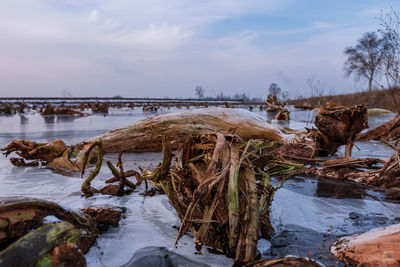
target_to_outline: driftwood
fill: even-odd
[[[288,110],[284,108],[282,108],[274,118],[276,120],[280,120],[289,121],[290,119],[290,114]]]
[[[379,176],[375,179],[371,180],[370,183],[371,185],[378,186],[384,188],[390,188],[388,189],[395,188],[400,189],[400,178],[399,180],[400,174],[400,143],[398,143],[396,148],[394,152],[389,159],[384,165],[382,169],[380,171]]]
[[[74,110],[68,107],[61,107],[57,106],[55,107],[49,104],[41,111],[40,115],[72,115],[85,116],[85,114],[81,112],[77,111]]]
[[[62,140],[58,139],[57,140],[45,143],[38,143],[33,141],[23,140],[14,140],[6,147],[1,149],[6,157],[13,152],[24,159],[14,158],[9,159],[14,166],[36,166],[41,162],[46,166],[58,169],[67,169],[75,171],[79,171],[83,169],[86,164],[84,164],[85,157],[89,158],[85,160],[90,160],[95,157],[98,151],[94,150],[90,155],[85,154],[92,144],[85,144],[78,147],[74,146],[68,147]],[[28,160],[32,160],[32,162],[26,162],[22,159]]]
[[[373,229],[365,233],[342,238],[335,242],[331,248],[331,252],[338,258],[345,263],[352,266],[363,266],[367,267],[371,266],[399,266],[400,258],[399,250],[400,250],[400,224],[396,224],[383,228]]]
[[[280,141],[285,140],[285,144],[281,149],[281,155],[294,160],[311,159],[317,156],[329,155],[335,152],[341,144],[347,144],[346,155],[349,156],[355,135],[366,125],[366,109],[361,106],[347,108],[331,104],[321,109],[317,116],[316,123],[318,130],[312,129],[304,136],[295,138],[296,134],[287,134],[283,129],[268,123],[261,117],[253,113],[239,109],[210,108],[204,109],[190,110],[151,117],[145,119],[127,127],[114,130],[92,139],[78,144],[69,148],[59,140],[55,141],[60,145],[56,156],[49,159],[47,155],[42,155],[36,151],[48,149],[47,143],[53,145],[52,142],[37,144],[31,141],[19,140],[14,141],[3,150],[6,156],[14,151],[25,159],[46,161],[48,167],[76,170],[83,170],[83,156],[90,146],[101,139],[104,153],[115,152],[139,152],[160,151],[162,147],[162,137],[164,136],[171,140],[171,149],[176,150],[190,134],[205,134],[218,132],[222,134],[235,134],[245,141],[253,139],[259,139],[267,141]],[[15,165],[36,164],[14,159],[12,161]]]
[[[334,160],[327,160],[322,163],[322,166],[326,168],[344,167],[363,168],[371,168],[373,165],[385,163],[386,161],[381,159],[375,158],[338,158]]]
[[[270,94],[267,96],[266,103],[266,111],[269,112],[277,112],[281,111],[284,107],[284,103],[278,100],[276,95]]]
[[[357,134],[363,129],[367,127],[367,109],[363,106],[345,107],[329,103],[320,109],[316,116],[315,123],[317,129],[308,129],[306,134],[297,138],[287,141],[278,151],[282,157],[289,159],[294,162],[311,163],[319,162],[325,160],[316,159],[317,156],[326,156],[334,154],[341,145],[346,145],[346,149],[345,153],[346,157],[350,157],[353,145]]]
[[[34,199],[16,198],[0,198],[0,266],[37,266],[43,263],[51,264],[53,249],[67,242],[72,243],[79,248],[81,252],[77,251],[74,252],[87,253],[90,247],[93,243],[102,229],[102,225],[117,225],[122,213],[115,210],[90,208],[90,213],[66,209],[54,203],[46,201]],[[98,220],[99,216],[103,220]]]
[[[387,161],[375,158],[341,158],[333,160],[328,160],[322,163],[322,168],[312,168],[307,171],[316,176],[334,179],[339,179],[348,180],[393,190],[400,190],[400,171],[400,159],[399,155],[400,147],[398,147],[394,154]],[[398,194],[394,194],[395,198],[398,198]],[[378,165],[384,164],[383,167]],[[365,170],[369,168],[369,172]]]
[[[223,134],[235,134],[245,141],[252,139],[261,139],[269,141],[279,141],[283,139],[284,133],[279,127],[273,126],[261,117],[251,112],[240,109],[212,108],[188,110],[150,117],[140,121],[130,126],[114,130],[93,139],[77,144],[81,146],[101,139],[105,153],[134,152],[141,152],[162,151],[162,137],[165,136],[171,141],[171,149],[176,150],[190,134],[203,134],[219,132]]]
[[[108,103],[104,103],[94,102],[91,107],[93,113],[103,113],[108,114],[109,106],[109,104]]]
[[[293,106],[298,109],[308,110],[312,110],[316,107],[314,107],[309,103],[304,103],[302,104],[298,104]]]
[[[318,129],[318,141],[317,148],[318,146],[320,156],[330,155],[336,152],[339,146],[346,145],[345,153],[346,157],[350,157],[353,145],[357,135],[359,132],[368,127],[368,120],[367,109],[362,105],[351,107],[345,107],[331,103],[327,103],[317,114],[315,121],[315,124]]]
[[[397,139],[400,134],[400,116],[396,114],[391,120],[364,133],[358,135],[356,139],[356,141],[364,141],[375,140],[379,140],[384,139],[382,140]]]
[[[285,174],[291,174],[302,166],[278,160],[279,156],[269,153],[276,147],[276,143],[268,143],[260,141],[251,141],[245,142],[236,136],[217,134],[196,135],[188,137],[179,152],[180,158],[176,160],[173,168],[169,172],[169,166],[172,160],[169,142],[164,138],[164,154],[163,161],[155,171],[143,170],[143,178],[160,185],[163,189],[182,222],[178,234],[177,241],[189,230],[193,233],[196,239],[196,243],[199,248],[204,245],[222,250],[227,256],[234,257],[237,263],[247,262],[254,259],[257,249],[258,236],[260,231],[262,236],[267,237],[273,229],[269,219],[269,210],[275,189],[270,183],[270,175]]]

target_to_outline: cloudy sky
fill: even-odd
[[[355,44],[364,32],[378,30],[380,11],[392,8],[400,11],[400,1],[366,0],[215,0],[149,0],[143,1],[127,0],[1,0],[0,8],[0,96],[94,96],[155,97],[192,97],[196,86],[204,86],[207,95],[244,93],[254,97],[264,97],[270,83],[276,83],[292,97],[312,94],[306,81],[313,77],[325,85],[326,93],[353,91],[365,88],[366,84],[343,78],[344,48]]]

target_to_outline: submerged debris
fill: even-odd
[[[65,209],[59,205],[51,202],[36,199],[16,198],[0,198],[0,266],[36,266],[45,263],[50,266],[52,262],[52,254],[56,259],[61,260],[66,248],[60,247],[55,251],[53,250],[57,247],[68,242],[80,249],[78,250],[72,250],[68,249],[68,254],[73,254],[78,258],[77,264],[81,262],[80,251],[86,254],[98,235],[100,224],[109,224],[114,225],[118,224],[121,213],[117,211],[113,212],[113,219],[112,223],[106,220],[98,221],[96,216],[92,218],[90,213],[86,213]],[[101,212],[97,210],[95,213]],[[67,244],[68,247],[72,246]]]
[[[278,156],[270,152],[277,146],[275,142],[251,141],[245,142],[236,136],[217,133],[189,136],[179,152],[180,158],[176,160],[173,168],[169,172],[169,166],[172,160],[169,142],[164,138],[164,154],[163,161],[155,171],[143,171],[143,178],[148,179],[160,185],[163,189],[182,222],[179,231],[176,242],[189,230],[194,234],[199,248],[203,245],[222,250],[227,256],[234,257],[237,263],[248,262],[255,258],[259,233],[267,238],[273,229],[269,219],[269,209],[276,188],[270,184],[270,175],[291,174],[301,166],[280,160]]]
[[[150,247],[145,247],[140,249],[136,251],[131,259],[123,266],[128,267],[141,267],[146,266],[144,267],[157,266],[166,266],[170,267],[174,266],[197,267],[210,267],[209,265],[198,261],[193,260],[183,256],[171,251],[164,247],[158,247],[152,246]]]

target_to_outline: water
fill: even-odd
[[[113,228],[101,235],[85,257],[89,266],[121,266],[128,262],[137,250],[149,246],[166,247],[185,256],[213,266],[230,266],[234,262],[222,255],[210,254],[203,248],[203,255],[194,255],[194,239],[187,234],[180,241],[177,248],[173,246],[177,233],[176,227],[180,222],[165,196],[145,197],[139,193],[144,192],[144,185],[137,188],[133,194],[122,197],[99,195],[85,199],[80,192],[82,180],[78,173],[35,167],[13,167],[7,158],[0,156],[0,196],[12,196],[19,195],[50,200],[72,208],[84,208],[90,206],[114,206],[126,208],[126,213],[118,228]],[[278,257],[293,255],[306,257],[309,251],[314,259],[327,265],[342,265],[329,253],[329,246],[339,236],[361,232],[399,222],[400,206],[398,202],[387,199],[383,193],[351,182],[326,180],[307,177],[292,177],[276,194],[271,209],[271,218],[276,232],[270,241],[264,240],[259,241],[259,250],[263,257]],[[84,117],[53,116],[45,117],[32,113],[22,115],[0,116],[0,147],[4,147],[14,139],[26,139],[44,142],[60,138],[68,144],[73,144],[96,136],[112,129],[126,126],[155,113],[143,113],[141,109],[112,109],[108,116],[95,115]],[[160,153],[127,153],[123,155],[124,169],[155,168],[162,158]],[[354,151],[354,157],[373,157],[388,158],[393,151],[377,141],[368,143],[358,143]],[[296,129],[312,126],[314,111],[304,111],[292,109],[290,123],[274,122],[280,125]],[[113,176],[107,168],[103,168],[92,184],[96,188],[103,188],[105,180]],[[370,117],[370,126],[375,126],[390,119],[393,114],[382,114]],[[105,154],[105,160],[117,161],[117,154]],[[178,109],[158,110],[157,114],[171,112]],[[268,119],[264,111],[255,110],[255,112]],[[342,147],[335,156],[342,156],[345,151]],[[279,183],[279,179],[274,179],[273,183]]]

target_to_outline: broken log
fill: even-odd
[[[317,146],[319,150],[319,156],[325,156],[330,155],[336,152],[339,146],[346,145],[345,154],[346,157],[350,157],[352,149],[358,133],[360,133],[363,129],[368,128],[368,119],[367,108],[362,105],[351,107],[346,107],[334,104],[335,103],[328,103],[319,110],[315,119],[315,124],[318,130],[318,142]]]
[[[355,141],[383,140],[397,139],[399,137],[400,133],[400,115],[395,115],[391,120],[380,125],[364,133],[358,135]]]
[[[281,141],[285,136],[285,131],[280,127],[271,125],[262,117],[246,110],[240,109],[214,108],[199,109],[187,110],[150,117],[140,121],[130,126],[114,130],[100,136],[79,144],[79,146],[96,141],[100,139],[102,140],[105,153],[119,153],[120,151],[131,152],[149,152],[162,150],[162,137],[165,136],[171,141],[171,149],[176,150],[190,134],[203,134],[219,132],[223,134],[235,134],[245,141],[252,139],[261,139],[269,141]]]
[[[379,172],[379,176],[369,182],[369,184],[376,186],[378,186],[384,188],[392,189],[396,188],[400,191],[400,178],[399,180],[400,174],[400,143],[398,143],[393,154],[391,156],[386,162],[383,167]]]
[[[348,167],[357,168],[371,168],[374,166],[373,165],[386,163],[386,161],[381,159],[375,158],[336,158],[338,159],[331,160],[327,160],[322,163],[322,166],[326,168]]]
[[[6,147],[1,149],[6,157],[13,152],[24,159],[16,158],[10,158],[11,163],[16,166],[37,166],[41,162],[42,164],[55,169],[67,169],[75,171],[80,171],[84,166],[85,153],[90,148],[91,144],[82,145],[79,148],[74,146],[68,147],[62,140],[58,139],[57,140],[45,143],[38,143],[33,141],[23,140],[14,140]],[[98,152],[97,150],[93,150],[89,157],[89,161],[93,159]],[[32,162],[26,162],[23,160],[32,160]]]
[[[83,253],[87,253],[89,249],[97,237],[100,230],[103,225],[116,225],[121,217],[121,211],[116,211],[112,212],[113,221],[110,221],[105,219],[99,220],[97,214],[103,214],[105,209],[101,209],[91,208],[89,213],[66,209],[55,203],[41,200],[16,197],[9,197],[7,198],[0,198],[0,266],[36,266],[40,263],[44,263],[51,264],[51,254],[54,248],[67,242],[75,244]]]

